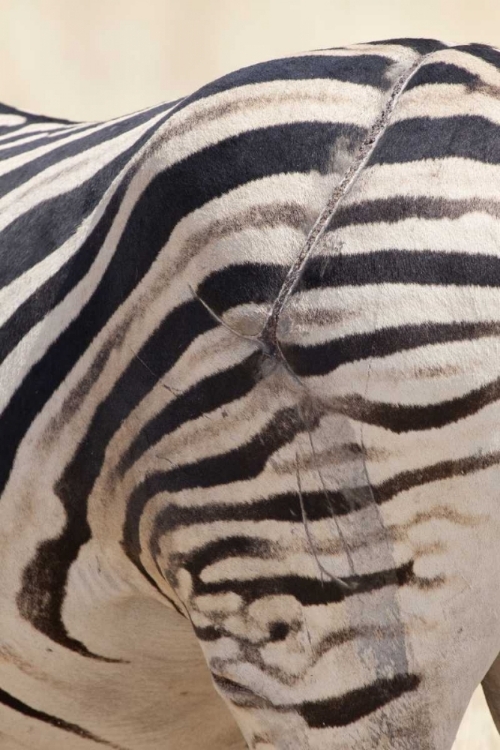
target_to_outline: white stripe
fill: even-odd
[[[384,250],[420,251],[425,250],[433,252],[460,252],[470,254],[472,258],[476,255],[498,255],[498,238],[500,234],[500,218],[484,213],[472,212],[455,219],[443,217],[436,219],[429,219],[414,217],[390,223],[355,224],[337,228],[325,237],[325,242],[321,249],[321,256],[334,256],[338,254],[338,247],[341,247],[341,254],[361,254]]]
[[[431,159],[401,163],[368,166],[359,177],[354,187],[344,198],[343,205],[351,205],[364,201],[391,198],[396,200],[398,196],[419,196],[444,200],[463,199],[478,199],[499,202],[500,166],[458,157],[445,157],[438,160]]]
[[[483,117],[496,124],[500,124],[500,111],[499,100],[486,91],[469,91],[465,85],[438,83],[422,85],[409,90],[404,96],[400,107],[396,109],[392,122],[399,122],[417,117],[421,118],[425,117],[438,119],[448,117],[470,116]]]
[[[0,114],[0,127],[13,127],[21,125],[26,122],[26,117],[16,114]]]
[[[18,130],[0,135],[0,143],[6,143],[10,142],[14,143],[18,142],[11,140],[22,134],[29,134],[35,131],[37,132],[41,130],[48,131],[67,128],[68,126],[63,123],[37,122],[35,123],[31,123],[23,127]]]

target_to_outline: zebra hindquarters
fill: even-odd
[[[210,445],[209,456],[178,471],[174,495],[155,528],[154,547],[181,602],[187,607],[217,686],[230,705],[250,747],[293,750],[360,747],[449,749],[470,697],[498,650],[497,596],[491,571],[498,537],[496,507],[499,455],[491,427],[496,403],[487,397],[496,379],[487,324],[468,321],[481,304],[474,289],[443,284],[424,285],[405,279],[405,246],[392,257],[391,279],[384,282],[368,250],[363,258],[361,240],[349,257],[347,239],[341,251],[326,238],[318,255],[311,258],[280,319],[274,352],[243,336],[238,312],[219,333],[237,363],[226,377],[224,404],[192,437],[200,444]],[[365,263],[374,276],[356,285],[351,275]]]
[[[448,750],[469,697],[500,651],[497,586],[498,488],[499,178],[499,51],[476,44],[452,49],[434,40],[395,40],[338,50],[321,50],[256,65],[223,77],[182,100],[104,124],[70,124],[9,112],[1,118],[2,289],[0,465],[1,504],[0,741],[47,749],[100,746],[146,750],[165,742],[177,750],[239,744],[234,725],[218,726],[220,704],[191,649],[195,632],[216,683],[253,750]]]
[[[245,199],[257,191],[260,208],[242,213],[223,236],[219,218],[204,239],[211,249],[195,299],[212,320],[211,338],[191,361],[204,372],[191,394],[198,418],[167,443],[178,464],[160,485],[168,500],[152,524],[151,551],[192,621],[217,687],[232,709],[250,747],[260,750],[337,750],[355,748],[449,750],[470,697],[499,651],[497,572],[499,458],[497,420],[499,302],[495,284],[499,240],[494,199],[497,175],[480,150],[463,157],[477,122],[458,116],[451,138],[448,119],[437,117],[439,95],[415,86],[402,94],[393,113],[391,99],[365,140],[343,154],[351,163],[344,175],[296,177],[291,164],[278,179],[245,186]],[[293,184],[310,200],[302,214],[284,199]],[[458,112],[463,102],[446,93],[445,107]],[[433,117],[432,126],[418,118],[426,106]],[[227,233],[239,236],[231,245]]]

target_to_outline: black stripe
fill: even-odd
[[[367,686],[353,690],[338,697],[317,701],[305,702],[296,709],[305,720],[310,727],[315,728],[347,726],[370,714],[406,693],[415,691],[420,683],[420,678],[413,674],[403,674],[388,678],[381,678]],[[288,707],[293,710],[295,706]]]
[[[5,486],[17,447],[33,419],[64,379],[94,338],[147,272],[159,252],[165,245],[173,229],[180,219],[209,201],[249,181],[282,172],[295,171],[303,172],[328,170],[332,142],[344,134],[353,132],[352,128],[328,124],[300,123],[252,131],[200,151],[157,176],[141,194],[119,241],[116,251],[95,292],[80,314],[51,346],[41,361],[34,365],[7,406],[0,420],[5,449],[0,454],[0,492]],[[39,206],[42,213],[47,209]]]
[[[423,250],[416,251],[403,249],[374,251],[365,253],[354,254],[340,253],[338,255],[310,258],[295,292],[320,288],[387,283],[429,285],[444,285],[494,287],[500,286],[500,258],[496,255],[472,254],[472,247],[470,253]],[[435,294],[440,295],[439,287]]]
[[[426,159],[438,159],[456,157],[493,164],[500,164],[500,127],[495,123],[483,117],[474,115],[465,115],[439,118],[417,117],[396,122],[388,127],[370,158],[368,166],[418,161]]]
[[[118,123],[97,132],[93,132],[63,145],[54,144],[54,148],[47,153],[33,158],[26,163],[0,176],[0,198],[15,190],[41,172],[52,166],[95,146],[117,137],[131,128],[122,128]],[[143,119],[147,121],[151,118],[147,117]]]
[[[448,48],[448,46],[440,41],[432,39],[418,38],[397,38],[371,42],[366,44],[381,45],[397,45],[406,47],[412,49],[422,55],[429,54],[433,52]]]
[[[313,606],[339,602],[349,597],[375,591],[388,586],[395,586],[399,587],[413,584],[425,586],[441,585],[442,579],[419,579],[413,572],[413,560],[401,566],[371,573],[342,577],[345,586],[333,579],[308,577],[297,575],[262,577],[246,580],[234,579],[211,582],[206,582],[197,577],[193,581],[194,596],[202,596],[211,594],[234,593],[242,597],[247,605],[267,596],[292,596],[303,606]],[[183,565],[189,569],[189,561]]]
[[[376,485],[349,487],[347,493],[337,490],[302,492],[302,498],[305,514],[309,522],[320,521],[324,519],[348,514],[366,507],[373,502],[381,504],[389,501],[400,493],[425,484],[481,471],[500,463],[500,452],[452,460],[443,461],[420,468],[399,473]],[[165,534],[182,527],[228,521],[251,521],[258,522],[273,521],[302,524],[303,520],[301,506],[297,491],[270,496],[264,499],[254,499],[250,502],[212,504],[203,506],[191,507],[182,506],[172,503],[164,506],[155,519],[154,528],[154,538],[159,539]]]
[[[265,596],[292,595],[302,606],[311,606],[341,601],[348,597],[374,591],[391,585],[402,586],[413,584],[431,586],[442,583],[441,579],[420,579],[414,575],[412,560],[398,567],[370,573],[343,577],[344,587],[335,579],[324,580],[292,574],[283,576],[259,577],[252,579],[226,579],[208,583],[201,578],[204,569],[221,560],[236,557],[253,557],[264,559],[273,558],[273,544],[267,540],[235,536],[220,539],[178,557],[176,563],[191,574],[193,585],[193,596],[198,596],[231,592],[240,595],[247,605]]]
[[[244,396],[254,387],[259,377],[259,366],[263,357],[259,350],[233,367],[205,378],[171,401],[142,427],[118,463],[117,469],[120,477],[148,450],[157,443],[166,435],[172,432],[185,422],[194,420]]]
[[[463,395],[444,401],[422,405],[391,404],[384,402],[370,402],[359,396],[346,397],[339,400],[338,411],[348,412],[351,417],[372,424],[378,425],[397,433],[421,430],[437,429],[459,421],[476,413],[486,406],[499,400],[500,396],[500,378]]]
[[[49,145],[53,145],[55,150],[60,141],[86,132],[90,130],[94,130],[100,123],[85,123],[78,127],[72,126],[68,128],[23,133],[7,141],[0,142],[0,146],[6,143],[14,143],[9,148],[0,148],[0,161],[5,161],[16,156],[27,153],[41,147]],[[18,143],[15,142],[23,139],[31,138],[39,133],[40,138],[35,138],[25,143]],[[35,174],[42,170],[34,170]],[[4,177],[10,173],[8,171]]]
[[[34,418],[120,304],[126,299],[148,270],[160,249],[164,247],[173,228],[182,217],[211,199],[248,181],[283,171],[327,170],[332,140],[354,129],[327,124],[300,123],[255,131],[231,138],[196,154],[156,177],[141,195],[118,244],[116,252],[91,299],[79,315],[50,347],[45,355],[31,370],[15,393],[0,419],[5,448],[0,455],[0,489],[5,486],[18,445]],[[23,608],[45,633],[49,628],[54,636],[69,647],[77,648],[73,639],[68,638],[58,610],[63,599],[68,568],[90,532],[84,519],[85,507],[75,501],[75,496],[64,492],[65,482],[60,485],[69,517],[60,541],[52,540],[43,545],[38,558],[34,560],[26,574]],[[99,447],[87,466],[82,464],[82,457],[92,452],[88,438],[84,440],[68,477],[76,477],[77,468],[83,468],[79,483],[78,497],[91,490],[95,479],[97,462],[102,461],[102,435],[98,441]],[[135,384],[120,414],[133,408],[134,399],[155,385],[150,378],[146,389],[143,380]],[[157,342],[157,351],[175,351],[170,337]],[[103,432],[109,440],[120,423],[114,418]],[[121,403],[115,387],[108,403]],[[61,563],[49,555],[56,550],[61,550]],[[42,591],[48,591],[47,599],[43,601]],[[93,429],[90,437],[96,439],[97,432]],[[81,644],[80,654],[87,650]],[[199,302],[194,305],[204,310]]]
[[[386,91],[392,86],[391,69],[395,64],[394,60],[379,54],[361,54],[348,56],[320,55],[306,55],[288,58],[282,58],[255,64],[229,73],[205,85],[192,94],[180,100],[174,111],[178,112],[198,101],[232,89],[255,84],[277,81],[325,79],[372,86]]]
[[[0,196],[17,186],[22,182],[52,165],[106,141],[112,140],[145,123],[167,109],[169,105],[161,104],[144,112],[136,113],[118,121],[112,120],[102,123],[84,123],[77,129],[73,126],[54,135],[54,131],[45,131],[44,137],[27,143],[0,150],[0,162],[47,145],[54,145],[53,149],[48,153],[32,159],[29,163],[8,172],[0,178]],[[73,136],[77,137],[76,141],[57,147],[58,142]],[[98,132],[90,132],[88,136],[83,135],[80,139],[77,136],[88,131],[95,131],[98,126]],[[13,178],[12,187],[8,188],[9,177]],[[34,133],[27,133],[25,137],[32,136]],[[7,187],[5,191],[3,186],[6,181]]]
[[[16,309],[0,328],[0,362],[4,360],[30,330],[63,300],[78,284],[88,271],[96,258],[119,211],[126,190],[135,171],[134,169],[123,179],[98,222],[84,241],[78,251],[24,301]]]
[[[500,259],[495,255],[464,253],[456,251],[444,252],[427,250],[388,249],[356,254],[341,253],[337,255],[320,257],[314,256],[309,259],[294,293],[307,290],[325,287],[389,283],[432,285],[474,285],[486,287],[500,286]],[[208,275],[197,290],[198,295],[219,315],[234,307],[245,304],[268,304],[274,301],[286,275],[287,267],[266,263],[246,263],[239,265],[232,265]]]
[[[136,487],[127,501],[127,511],[123,531],[123,544],[128,556],[134,562],[139,559],[141,550],[139,538],[139,530],[140,520],[145,507],[150,500],[159,493],[166,492],[174,493],[188,488],[217,486],[248,479],[257,476],[263,469],[270,456],[282,446],[292,441],[294,437],[305,429],[304,423],[295,406],[278,411],[267,425],[243,445],[221,454],[177,467],[169,471],[156,472],[146,477],[143,482]],[[151,542],[153,548],[157,536]],[[309,425],[313,428],[316,423]]]
[[[160,492],[177,492],[198,487],[210,487],[228,484],[258,476],[274,452],[291,441],[298,434],[306,429],[294,406],[277,412],[269,422],[247,442],[222,454],[202,459],[194,463],[185,464],[166,472],[156,472],[150,475],[133,491],[128,508],[132,509],[137,501],[146,497],[148,500]],[[310,424],[311,428],[318,423]]]
[[[270,425],[264,430],[261,445],[254,439],[245,445],[226,454],[167,472],[153,474],[135,489],[129,500],[124,535],[128,552],[135,559],[141,554],[137,529],[145,506],[150,499],[161,492],[176,492],[187,487],[216,485],[254,476],[262,470],[272,442],[267,440],[274,430],[282,431],[279,423]],[[441,427],[469,416],[500,397],[500,379],[462,396],[445,402],[421,406],[369,402],[361,398],[344,398],[334,405],[335,410],[358,420],[383,427],[397,433]],[[151,541],[154,555],[158,553],[157,542],[164,533],[179,526],[223,520],[278,520],[294,522],[301,520],[301,508],[294,493],[286,493],[246,505],[214,505],[203,508],[189,509],[170,504],[159,514],[155,522],[155,531]],[[376,502],[384,502],[403,488],[450,476],[456,470],[460,472],[477,471],[497,461],[487,455],[483,461],[472,463],[470,467],[449,465],[447,461],[436,467],[429,467],[429,473],[412,472],[410,477],[399,476],[372,489],[362,486],[343,491],[329,492],[327,498],[317,492],[303,494],[308,519],[315,520],[334,514],[345,514],[366,506],[375,497]],[[252,456],[254,442],[262,453],[261,457]],[[248,452],[253,462],[247,459]]]
[[[392,59],[379,54],[361,55],[353,56],[309,55],[271,60],[246,67],[228,74],[202,87],[191,95],[178,101],[176,112],[197,101],[231,89],[258,83],[277,81],[296,80],[328,79],[373,86],[386,90],[391,86],[391,79],[387,74],[395,63]],[[35,122],[35,116],[23,112],[11,110],[16,114],[27,117],[31,122]],[[42,121],[54,121],[49,118],[38,118]],[[68,121],[59,120],[63,123],[75,124]],[[166,106],[172,106],[175,102]]]
[[[188,507],[170,503],[163,508],[155,519],[155,536],[159,537],[178,528],[199,524],[208,524],[223,521],[276,521],[302,523],[302,514],[300,501],[297,491],[270,496],[264,499],[253,499],[249,502],[213,504],[193,507]],[[354,509],[344,498],[343,504],[332,503],[339,492],[329,492],[327,497],[323,491],[302,492],[302,498],[306,517],[310,522],[332,517],[334,509],[336,514],[347,513]]]
[[[387,74],[395,63],[392,59],[379,54],[360,54],[349,56],[321,55],[309,55],[271,60],[246,67],[230,73],[204,86],[190,96],[186,97],[178,108],[180,110],[194,102],[221,92],[248,85],[276,81],[324,79],[341,81],[371,86],[386,90],[391,86],[391,78]]]
[[[388,249],[356,254],[341,253],[337,255],[320,257],[314,256],[309,259],[294,293],[317,288],[387,283],[433,285],[475,285],[485,287],[496,287],[500,285],[500,259],[495,255],[423,250]],[[208,276],[198,288],[197,293],[219,315],[234,307],[248,303],[268,304],[274,301],[286,275],[287,267],[265,263],[247,263],[239,265],[231,265]]]
[[[459,476],[463,476],[485,470],[500,463],[500,452],[487,454],[482,454],[454,460],[448,460],[429,465],[419,469],[405,471],[398,474],[373,487],[373,496],[377,504],[385,503],[400,493],[425,484]]]
[[[193,578],[203,587],[203,583],[199,580],[205,568],[223,560],[231,558],[246,557],[256,558],[260,560],[273,558],[273,545],[269,540],[240,536],[228,536],[203,545],[203,546],[185,555],[178,555],[178,565],[189,572]],[[198,583],[195,587],[198,591]]]
[[[463,52],[478,58],[492,65],[500,70],[500,52],[487,45],[478,43],[471,43],[473,44],[459,45],[452,49]]]
[[[64,598],[68,572],[80,549],[92,537],[87,518],[87,499],[101,470],[108,443],[125,418],[156,383],[149,370],[144,367],[144,360],[161,375],[168,370],[193,339],[215,326],[215,321],[201,304],[194,300],[176,309],[152,335],[115,384],[110,394],[97,408],[86,435],[56,485],[55,490],[66,512],[66,524],[57,538],[44,541],[38,548],[36,556],[24,570],[23,587],[18,597],[18,604],[21,614],[39,630],[56,642],[85,656],[93,656],[83,644],[69,636],[62,619],[61,611]]]
[[[7,285],[59,248],[77,229],[84,219],[92,213],[113,181],[139,151],[148,141],[161,123],[156,123],[130,146],[79,186],[70,191],[40,202],[17,218],[0,232],[0,248],[2,259],[0,267],[0,287]]]
[[[286,277],[288,267],[276,264],[260,263],[231,264],[220,270],[210,273],[197,288],[197,294],[209,307],[220,315],[229,309],[236,306],[250,303],[255,304],[262,304],[274,302]]]
[[[40,130],[34,130],[26,131],[26,126],[28,123],[15,129],[15,132],[11,134],[7,138],[7,133],[0,130],[0,147],[4,147],[7,144],[15,144],[20,141],[31,137],[32,136],[44,136],[50,133],[58,136],[69,132],[69,127],[74,128],[86,127],[88,123],[74,123],[69,126],[61,126],[61,127],[48,130],[42,126]]]
[[[464,85],[470,90],[474,90],[485,84],[478,74],[474,74],[464,68],[454,64],[442,62],[436,62],[424,65],[417,70],[405,88],[406,92],[416,87],[429,84]]]
[[[37,145],[45,143],[57,142],[60,138],[68,137],[70,134],[85,131],[96,126],[96,123],[83,123],[49,130],[44,129],[33,131],[23,132],[19,132],[9,138],[3,138],[0,142],[0,161],[3,161],[18,153],[23,153],[25,149],[30,150],[37,147]],[[24,144],[19,144],[18,142],[27,139],[33,139]],[[6,148],[6,144],[15,144]]]
[[[193,624],[193,630],[198,640],[207,641],[214,641],[226,636],[229,637],[235,637],[230,633],[222,628],[217,628],[212,626],[200,627]]]
[[[57,135],[57,141],[60,137],[67,137],[69,133],[93,128],[100,124],[105,124],[105,122],[75,122],[63,120],[56,120],[49,118],[40,118],[27,113],[20,113],[28,118],[28,122],[16,128],[16,134],[9,138],[3,137],[0,143],[1,146],[19,141],[19,140],[33,136],[47,136],[47,142],[51,142],[53,136]],[[147,110],[150,113],[154,111],[160,111],[170,109],[183,100],[181,98],[173,101],[162,103],[156,107],[152,107]],[[44,122],[60,122],[63,126],[48,130],[43,128]],[[33,124],[33,122],[41,122],[41,129],[25,132],[24,128],[29,125]],[[140,111],[132,113],[126,118],[128,120],[146,113]],[[107,124],[111,125],[115,120],[109,120]],[[41,138],[36,142],[40,143]],[[9,127],[5,130],[11,130]]]
[[[0,688],[0,703],[5,706],[25,716],[48,724],[52,726],[91,741],[119,750],[118,746],[102,739],[77,725],[33,708],[13,696]]]
[[[495,200],[482,199],[476,196],[469,199],[453,199],[420,197],[396,195],[390,198],[364,201],[359,203],[341,206],[338,211],[333,217],[328,227],[328,232],[346,226],[373,223],[395,223],[412,218],[419,218],[429,220],[438,220],[443,218],[456,219],[473,212],[481,212],[500,218],[500,202]]]
[[[465,322],[453,323],[424,323],[417,325],[405,325],[385,328],[365,333],[355,334],[315,345],[281,344],[281,348],[289,365],[298,376],[315,376],[330,373],[345,364],[377,357],[385,357],[396,353],[431,345],[475,339],[490,336],[498,336],[500,332],[500,323]]]

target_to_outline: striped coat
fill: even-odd
[[[104,123],[72,123],[0,109],[0,750],[89,750],[101,746],[127,750],[241,750],[245,743],[254,750],[449,750],[468,700],[483,678],[493,715],[498,710],[499,594],[500,371],[500,51],[478,44],[451,47],[431,40],[395,40],[317,51],[256,65],[225,76],[184,99]]]

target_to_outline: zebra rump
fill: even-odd
[[[500,594],[498,590],[500,424],[500,51],[481,44],[450,46],[434,40],[398,39],[297,54],[230,73],[182,99],[102,123],[74,123],[0,107],[0,750],[83,750],[101,745],[119,749],[252,750],[449,750],[471,694],[482,680],[494,719],[499,713]]]

